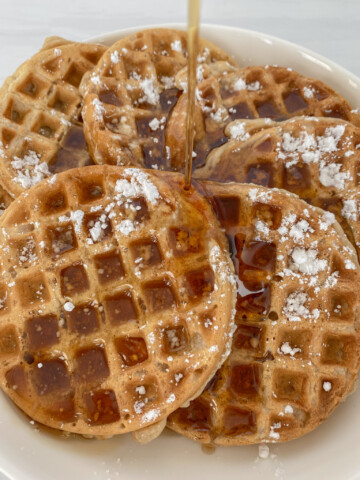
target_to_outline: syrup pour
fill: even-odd
[[[197,56],[199,44],[199,27],[200,5],[200,0],[189,0],[188,3],[189,14],[188,21],[188,72],[187,105],[186,132],[185,165],[185,190],[189,190],[191,185],[192,161],[194,138],[194,119],[195,101],[196,79],[196,70]]]

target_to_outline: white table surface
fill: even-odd
[[[64,0],[57,2],[46,0],[0,0],[0,82],[24,60],[38,49],[47,35],[58,35],[78,40],[85,39],[105,32],[133,26],[171,22],[186,21],[187,0]],[[360,76],[360,56],[357,49],[360,39],[360,0],[202,0],[202,22],[207,23],[215,23],[235,26],[265,32],[298,43],[326,56]]]
[[[57,35],[76,40],[82,40],[109,31],[140,25],[181,22],[186,22],[187,0],[63,0],[59,2],[52,2],[48,0],[0,0],[0,83],[23,61],[38,49],[46,36]],[[240,27],[268,33],[294,42],[320,53],[360,76],[360,57],[358,50],[360,39],[360,0],[202,0],[202,22],[207,23],[215,23]],[[0,480],[5,478],[0,474]]]

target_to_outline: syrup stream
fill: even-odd
[[[200,6],[200,0],[188,0],[188,72],[187,105],[186,132],[185,167],[185,190],[189,190],[191,184],[192,164],[192,160],[194,137],[194,119],[195,101],[196,79],[196,69],[199,40],[199,28]]]

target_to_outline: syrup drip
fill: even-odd
[[[192,160],[194,138],[194,120],[195,100],[196,78],[196,66],[199,41],[199,24],[200,0],[189,0],[188,5],[189,10],[188,33],[188,78],[187,101],[186,135],[185,164],[185,189],[188,190],[191,184]]]

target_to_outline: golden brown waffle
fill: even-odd
[[[229,352],[232,332],[236,288],[225,238],[209,205],[198,193],[184,194],[180,175],[109,166],[94,166],[63,172],[37,185],[14,201],[1,218],[0,229],[2,279],[0,289],[0,385],[13,401],[32,418],[48,426],[71,432],[104,436],[134,431],[165,420],[168,414],[199,393]]]
[[[0,185],[0,217],[4,212],[5,210],[10,204],[13,200],[13,199],[5,189]]]
[[[88,88],[83,114],[86,137],[96,163],[130,163],[155,168],[182,170],[184,166],[185,130],[187,94],[183,92],[186,85],[186,68],[176,73],[180,65],[185,65],[186,59],[183,53],[172,50],[171,45],[177,45],[174,35],[180,35],[182,46],[186,41],[183,32],[156,31],[142,32],[128,39],[121,40],[106,53],[92,77],[87,76],[84,88]],[[251,119],[265,117],[279,121],[298,115],[306,115],[324,117],[339,117],[360,126],[359,114],[353,111],[346,100],[321,81],[306,77],[290,69],[270,66],[262,67],[253,66],[242,69],[235,68],[225,55],[212,46],[211,64],[208,57],[199,69],[195,118],[194,169],[203,166],[210,151],[228,141],[224,129],[229,122],[238,119]],[[164,55],[157,55],[152,52],[163,51],[163,47],[157,46],[160,41],[166,46]]]
[[[71,168],[88,165],[92,163],[88,153],[83,131],[80,112],[82,104],[82,98],[78,88],[84,74],[92,69],[106,49],[104,46],[69,42],[58,37],[52,37],[45,41],[43,49],[20,66],[13,75],[7,78],[0,90],[0,174],[2,186],[11,194],[17,196],[23,191],[51,174]]]
[[[320,81],[306,77],[290,69],[272,66],[259,67],[251,66],[246,68],[238,70],[233,69],[229,72],[209,75],[197,86],[197,102],[195,118],[195,137],[193,165],[195,169],[203,166],[209,153],[228,141],[223,129],[232,121],[238,119],[259,119],[266,118],[271,124],[271,119],[278,121],[299,115],[303,115],[323,117],[339,117],[360,126],[360,116],[356,111],[352,111],[347,101],[324,83]],[[173,108],[170,119],[166,127],[165,146],[170,151],[171,167],[179,170],[184,166],[184,156],[186,105],[186,95],[184,94]],[[256,129],[255,121],[251,128]]]
[[[360,126],[360,117],[357,111],[353,110],[345,99],[322,81],[304,76],[289,68],[268,66],[250,66],[224,76],[219,79],[220,89],[225,106],[233,110],[232,119],[270,118],[277,121],[300,115],[337,118],[351,122]]]
[[[227,144],[212,152],[209,156],[205,167],[194,172],[194,177],[200,179],[209,179],[224,182],[233,181],[286,189],[295,193],[308,202],[335,214],[337,219],[342,226],[350,241],[355,245],[360,259],[360,244],[355,240],[353,230],[357,228],[357,218],[350,223],[344,203],[348,191],[353,190],[360,191],[360,128],[340,119],[300,117],[280,123],[259,120],[242,122],[238,121],[227,126],[226,133],[233,138]]]
[[[199,442],[221,445],[238,445],[265,442],[282,442],[297,438],[317,427],[352,390],[360,363],[360,271],[355,252],[338,224],[325,212],[309,205],[288,192],[250,185],[203,182],[202,187],[207,193],[227,234],[237,276],[237,286],[236,329],[229,358],[208,384],[203,393],[186,408],[179,409],[168,418],[168,427]]]
[[[173,151],[177,144],[179,132],[184,141],[182,129],[184,118],[178,119],[176,114],[172,116],[172,111],[186,86],[187,46],[187,32],[167,29],[152,29],[139,32],[116,42],[104,55],[92,75],[87,75],[81,88],[86,92],[83,113],[85,135],[94,160],[98,163],[125,164],[132,164],[154,168],[162,168],[172,163]],[[208,41],[201,39],[198,60],[198,80],[201,81],[212,76],[216,77],[233,70],[234,61],[222,50]],[[175,124],[175,128],[167,126],[169,117]],[[185,106],[187,100],[183,99],[180,103]]]
[[[336,206],[341,215],[342,221],[348,237],[356,247],[359,258],[360,256],[360,189],[356,187],[355,189],[346,191],[343,195],[334,198]]]

